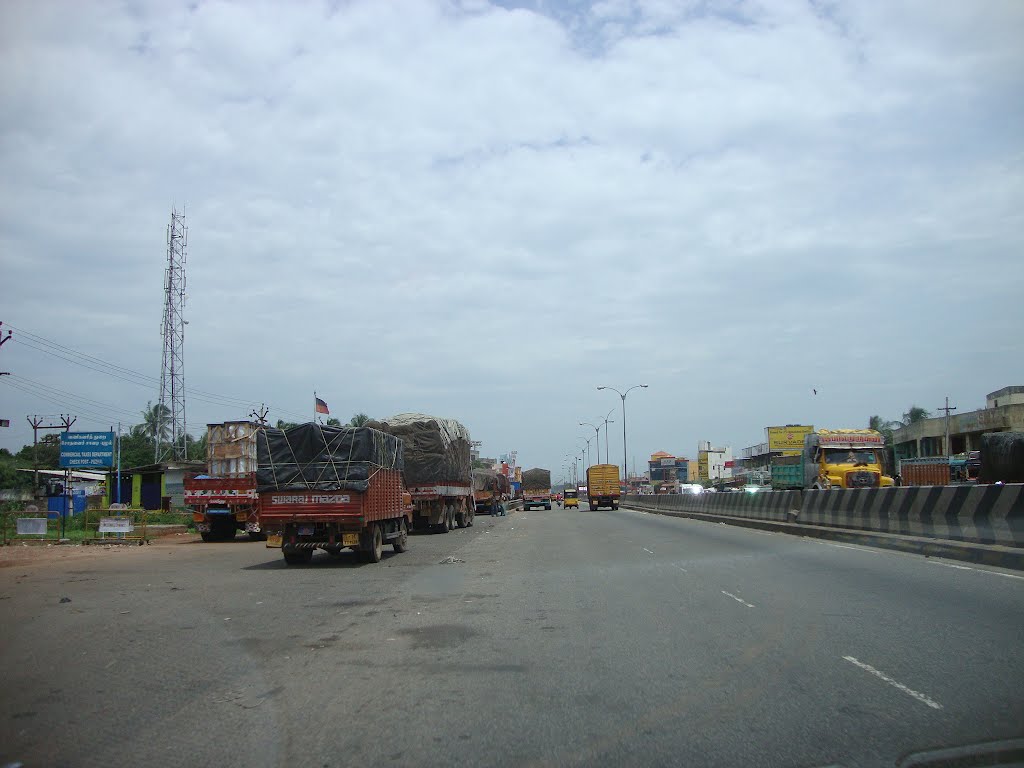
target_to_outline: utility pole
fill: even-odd
[[[160,462],[165,454],[174,460],[187,461],[187,439],[185,409],[185,385],[183,352],[185,319],[184,314],[186,280],[185,273],[187,236],[184,214],[172,209],[170,223],[167,230],[167,264],[164,277],[164,307],[161,331],[163,339],[163,348],[158,419],[155,441],[155,462]],[[165,414],[170,414],[170,446],[161,446]]]
[[[43,423],[51,420],[55,417],[34,415],[26,418],[33,430],[33,497],[37,499],[39,486],[38,479],[39,468],[38,455],[38,432],[48,430],[69,431],[71,426],[77,421],[77,417],[62,414],[58,417],[61,424]]]
[[[251,417],[258,422],[261,427],[266,427],[268,424],[266,417],[268,413],[267,407],[261,403],[259,410],[253,410],[250,414]]]
[[[947,458],[951,457],[950,434],[949,419],[951,411],[957,410],[957,406],[950,406],[948,395],[945,399],[945,406],[937,408],[937,410],[945,411],[945,430],[944,447]]]

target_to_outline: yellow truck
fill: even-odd
[[[590,509],[595,510],[602,506],[608,507],[614,510],[618,509],[620,496],[620,480],[618,465],[600,464],[592,466],[587,469],[587,492]]]
[[[803,471],[803,487],[809,489],[854,488],[888,487],[894,484],[893,478],[883,473],[884,438],[878,431],[867,429],[849,429],[827,430],[821,429],[805,435],[803,452],[800,458]]]

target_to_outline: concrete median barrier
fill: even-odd
[[[751,519],[790,521],[796,518],[801,506],[801,491],[779,491],[775,492],[743,493],[719,493],[645,496],[626,496],[622,503],[635,508],[657,511],[718,514]]]
[[[805,492],[798,521],[803,523],[960,541],[1016,547],[1024,546],[1024,485],[984,485],[900,487],[873,489],[851,489]]]

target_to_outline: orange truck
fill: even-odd
[[[256,470],[256,434],[260,427],[256,424],[245,421],[234,421],[207,425],[207,475],[186,476],[184,480],[184,503],[191,509],[195,526],[205,542],[233,540],[238,530],[245,530],[252,539],[265,539],[259,520],[255,476]]]
[[[621,492],[619,469],[618,465],[600,464],[589,467],[586,474],[587,478],[588,498],[590,509],[595,510],[603,506],[614,510],[618,510]]]
[[[280,548],[287,564],[309,563],[316,548],[337,556],[345,547],[357,551],[365,561],[376,563],[382,559],[384,546],[390,544],[397,554],[406,551],[413,513],[412,499],[404,486],[402,439],[369,427],[332,427],[319,424],[304,424],[284,430],[267,428],[258,432],[258,469],[256,475],[261,524],[267,535],[267,547]]]

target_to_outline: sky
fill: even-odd
[[[81,431],[139,422],[146,403],[158,401],[166,231],[172,208],[184,211],[188,229],[185,367],[187,429],[197,435],[207,422],[240,419],[265,402],[271,419],[310,420],[314,389],[343,422],[358,411],[377,417],[412,411],[459,419],[490,457],[517,450],[519,465],[560,471],[600,423],[614,463],[623,457],[621,400],[604,386],[633,389],[626,402],[629,465],[661,450],[695,459],[699,439],[740,450],[762,441],[768,424],[864,427],[873,413],[895,420],[914,403],[934,411],[948,395],[961,412],[984,406],[985,393],[1024,381],[1024,4],[1017,2],[782,2],[647,0],[492,2],[486,0],[310,2],[12,2],[0,3],[0,319],[14,335],[0,350],[0,404],[0,446],[16,450],[33,438],[26,416],[71,413]]]

